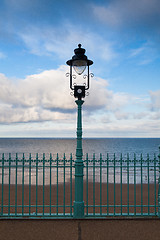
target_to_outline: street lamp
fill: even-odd
[[[74,92],[74,97],[79,99],[80,100],[85,97],[86,93],[85,91],[89,89],[90,84],[89,79],[90,81],[90,76],[93,77],[93,76],[92,72],[90,75],[89,70],[89,66],[93,64],[93,61],[89,60],[85,54],[85,49],[81,48],[81,44],[80,44],[77,46],[79,47],[74,50],[75,55],[71,59],[66,62],[70,67],[70,73],[67,73],[67,76],[70,76],[70,87]],[[74,74],[72,74],[72,68],[75,70],[73,71],[79,75],[83,75],[82,74],[85,70],[87,67],[87,75],[86,73],[83,77],[85,80],[87,77],[87,82],[85,83],[81,82],[78,86],[77,83],[73,83],[73,79],[76,79],[76,75]]]
[[[82,135],[82,116],[81,112],[84,101],[81,99],[86,97],[86,90],[88,90],[90,86],[90,77],[93,77],[93,73],[89,73],[89,66],[93,64],[93,61],[89,60],[85,54],[85,49],[81,48],[81,44],[79,44],[77,48],[74,51],[75,55],[71,59],[66,62],[70,67],[70,73],[67,73],[66,76],[70,77],[70,87],[74,92],[74,97],[79,99],[75,101],[78,107],[77,124],[77,146],[76,151],[75,172],[75,191],[74,212],[74,218],[83,218],[84,216],[84,211],[83,190],[83,164]],[[85,71],[87,68],[87,74],[84,74],[82,78],[80,83],[73,82],[73,79],[76,80],[77,76],[82,75]],[[71,73],[73,69],[75,74],[76,72],[76,75]],[[82,80],[83,79],[88,80],[84,83]]]

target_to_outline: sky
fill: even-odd
[[[68,138],[76,136],[76,124],[77,110],[74,97],[70,95],[69,80],[66,75],[70,68],[65,64],[74,54],[74,50],[80,42],[86,50],[86,54],[94,63],[89,70],[95,75],[91,80],[91,85],[83,107],[83,137],[155,137],[160,137],[160,83],[159,79],[160,73],[160,0],[154,0],[73,0],[0,0],[0,11],[0,137],[39,137]]]

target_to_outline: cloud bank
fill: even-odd
[[[69,80],[65,75],[69,68],[65,66],[61,66],[57,69],[54,69],[41,72],[41,73],[28,76],[24,79],[19,79],[16,83],[9,79],[4,75],[0,73],[0,83],[1,87],[0,102],[0,124],[6,124],[13,125],[16,123],[24,123],[26,124],[32,122],[38,123],[53,122],[56,124],[61,122],[62,124],[72,123],[75,118],[76,110],[76,106],[74,102],[74,98],[70,95]],[[86,130],[90,135],[90,131],[96,132],[97,128],[102,137],[105,134],[106,128],[108,133],[114,132],[120,135],[124,130],[124,133],[128,131],[134,132],[140,131],[144,132],[148,125],[152,132],[157,130],[158,124],[160,117],[160,91],[150,92],[150,95],[146,101],[143,97],[137,97],[124,93],[115,93],[109,89],[109,85],[107,80],[98,77],[94,77],[91,82],[91,86],[89,96],[85,98],[84,111],[84,120],[86,124]],[[143,131],[139,130],[143,127]]]
[[[1,93],[0,96],[0,107],[1,111],[0,120],[1,123],[28,122],[41,121],[49,121],[62,120],[70,118],[74,114],[76,110],[74,100],[70,95],[69,83],[69,79],[65,75],[69,68],[65,66],[61,66],[59,69],[53,70],[44,71],[39,74],[31,75],[22,80],[17,81],[14,83],[4,75],[0,74]],[[92,80],[92,87],[90,93],[90,97],[86,99],[86,110],[90,112],[104,108],[106,108],[107,104],[110,103],[113,98],[113,93],[107,89],[108,82],[100,78],[96,78]]]

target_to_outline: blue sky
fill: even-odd
[[[0,8],[0,114],[0,137],[75,137],[76,127],[76,106],[73,98],[70,94],[69,80],[65,75],[69,70],[65,63],[73,56],[73,51],[80,42],[86,50],[86,54],[94,63],[91,69],[95,76],[91,81],[90,95],[85,98],[85,103],[83,107],[83,137],[160,137],[160,86],[159,82],[160,70],[160,0],[90,0],[72,1],[60,0],[2,0]]]

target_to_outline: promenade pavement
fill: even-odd
[[[87,219],[83,220],[65,219],[64,220],[58,219],[51,220],[39,219],[34,220],[28,219],[22,219],[12,220],[14,219],[6,220],[0,220],[0,240],[63,240],[105,240],[109,239],[110,240],[114,239],[119,240],[153,240],[160,240],[160,219],[156,218],[150,219],[145,218],[141,219],[113,219]]]

